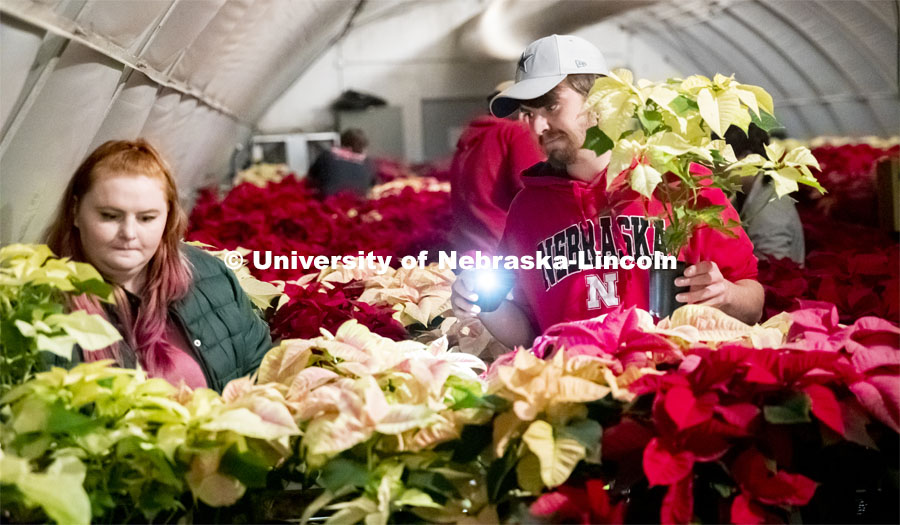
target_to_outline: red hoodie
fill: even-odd
[[[527,127],[519,122],[490,116],[483,116],[472,121],[459,139],[450,170],[453,225],[449,238],[458,252],[477,250],[487,253],[494,251],[503,233],[510,204],[518,191],[522,188],[521,172],[541,161],[544,157]]]
[[[663,210],[662,204],[654,198],[646,211],[639,195],[628,187],[609,194],[605,189],[606,177],[602,173],[590,183],[570,179],[564,170],[557,170],[545,162],[523,172],[524,189],[518,193],[510,208],[507,225],[499,250],[502,255],[535,256],[536,252],[554,256],[561,255],[577,262],[564,269],[521,269],[517,272],[516,301],[528,314],[539,334],[555,323],[587,319],[609,312],[621,305],[648,309],[649,270],[580,269],[577,264],[579,251],[614,255],[653,256],[656,249],[662,252],[661,235],[647,217],[659,216]],[[692,264],[702,261],[715,261],[724,277],[732,282],[757,277],[757,260],[753,254],[753,245],[742,228],[735,228],[736,239],[707,227],[700,227],[678,258]],[[708,188],[700,195],[714,205],[726,206],[722,218],[738,220],[738,215],[721,190]]]

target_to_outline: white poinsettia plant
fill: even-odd
[[[716,74],[712,80],[700,75],[657,82],[642,79],[635,82],[632,73],[625,69],[617,69],[596,81],[586,100],[585,108],[599,123],[589,130],[585,146],[599,154],[612,150],[607,173],[607,188],[614,189],[627,185],[648,201],[654,197],[663,203],[668,224],[663,241],[668,252],[675,255],[688,243],[694,230],[704,224],[727,233],[734,224],[725,223],[721,217],[722,206],[703,206],[700,194],[706,187],[719,188],[729,197],[740,189],[740,177],[762,173],[772,178],[778,198],[796,190],[799,184],[806,184],[824,192],[810,170],[820,166],[808,148],[800,146],[789,150],[776,144],[766,146],[767,158],[755,153],[738,160],[733,150],[723,139],[714,139],[713,134],[721,138],[732,124],[746,133],[751,122],[768,132],[776,124],[772,97],[761,87],[738,83],[734,78]]]
[[[478,510],[487,504],[482,487],[468,484],[477,474],[454,464],[452,451],[436,451],[435,446],[459,439],[464,426],[486,424],[494,413],[482,400],[487,387],[477,373],[486,368],[482,361],[471,355],[450,351],[444,337],[428,345],[412,341],[395,341],[379,336],[354,320],[345,322],[333,335],[324,330],[319,338],[286,340],[266,354],[256,377],[258,384],[280,389],[303,434],[298,447],[304,471],[326,490],[322,497],[307,508],[307,518],[330,503],[326,509],[336,511],[330,520],[340,522],[386,523],[392,513],[403,510],[427,517],[455,515],[461,506]],[[445,492],[448,498],[438,503],[430,494]]]

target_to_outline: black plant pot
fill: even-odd
[[[675,298],[677,294],[690,291],[688,286],[675,286],[675,279],[682,276],[687,266],[686,262],[678,261],[675,269],[662,269],[650,268],[649,297],[649,311],[657,321],[669,316],[676,309],[686,303],[677,302]]]

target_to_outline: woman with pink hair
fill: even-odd
[[[72,298],[72,307],[105,316],[119,329],[124,341],[96,351],[74,350],[72,362],[112,359],[121,367],[142,367],[151,377],[162,377],[177,385],[182,381],[192,388],[205,387],[220,391],[228,381],[254,372],[271,343],[268,327],[256,312],[231,271],[220,260],[181,241],[187,226],[187,216],[180,205],[174,178],[158,152],[146,140],[107,141],[84,159],[69,183],[56,216],[46,234],[46,242],[57,255],[92,264],[115,289],[114,304],[103,304],[95,297],[82,295]]]

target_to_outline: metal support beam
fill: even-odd
[[[0,3],[0,13],[14,17],[26,23],[63,37],[100,53],[128,68],[139,71],[160,85],[194,98],[218,112],[227,116],[238,123],[252,128],[253,124],[222,103],[216,100],[199,88],[174,79],[167,74],[156,69],[103,36],[87,31],[75,22],[60,16],[43,4]]]

